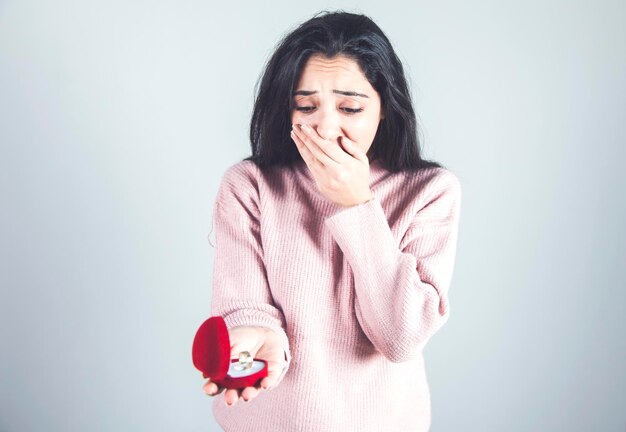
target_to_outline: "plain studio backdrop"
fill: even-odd
[[[626,217],[624,164],[626,137],[626,5],[623,1],[413,2],[287,2],[131,1],[0,1],[0,174],[1,178],[0,431],[218,431],[200,373],[191,364],[191,345],[196,328],[209,315],[214,251],[209,242],[213,202],[224,170],[249,154],[248,127],[255,83],[276,43],[287,32],[320,10],[338,8],[371,16],[388,35],[407,69],[427,158],[438,160],[460,177],[463,194],[457,259],[450,292],[451,318],[424,349],[433,405],[432,431],[624,431],[626,423]]]

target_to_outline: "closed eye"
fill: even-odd
[[[358,113],[363,111],[363,108],[342,108],[340,109],[349,114],[353,114]],[[302,112],[308,113],[312,112],[315,108],[316,107],[309,106],[305,106],[303,107],[295,107],[295,110]]]
[[[315,108],[313,107],[295,107],[295,110],[303,112],[309,112],[313,110]]]

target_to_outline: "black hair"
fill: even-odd
[[[383,167],[392,172],[407,171],[417,171],[422,168],[443,167],[439,163],[422,159],[416,118],[402,64],[388,39],[379,27],[368,16],[340,11],[332,12],[324,11],[318,13],[289,33],[279,42],[255,88],[256,95],[250,126],[250,138],[252,155],[243,160],[250,160],[262,168],[279,165],[290,165],[302,158],[290,136],[293,101],[292,94],[307,61],[312,54],[320,54],[328,58],[340,55],[350,58],[358,64],[369,82],[381,98],[381,110],[384,115],[380,122],[368,154],[370,160],[378,159]]]

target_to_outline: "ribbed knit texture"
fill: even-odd
[[[383,169],[376,160],[370,164],[370,187],[375,199],[352,207],[343,208],[324,198],[304,162],[263,172],[252,161],[241,161],[229,167],[222,177],[214,208],[215,254],[211,314],[223,316],[229,329],[238,325],[268,327],[283,338],[287,363],[275,388],[262,391],[249,402],[238,401],[232,408],[225,405],[223,392],[213,399],[213,413],[224,430],[238,432],[319,431],[427,431],[431,423],[431,404],[422,351],[426,343],[449,318],[450,308],[448,298],[455,258],[462,189],[456,176],[444,168],[427,168],[412,179]]]

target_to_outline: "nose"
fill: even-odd
[[[339,114],[334,109],[326,109],[324,110],[318,110],[318,115],[316,119],[316,124],[315,126],[319,135],[326,140],[338,141],[338,139],[342,134]]]

